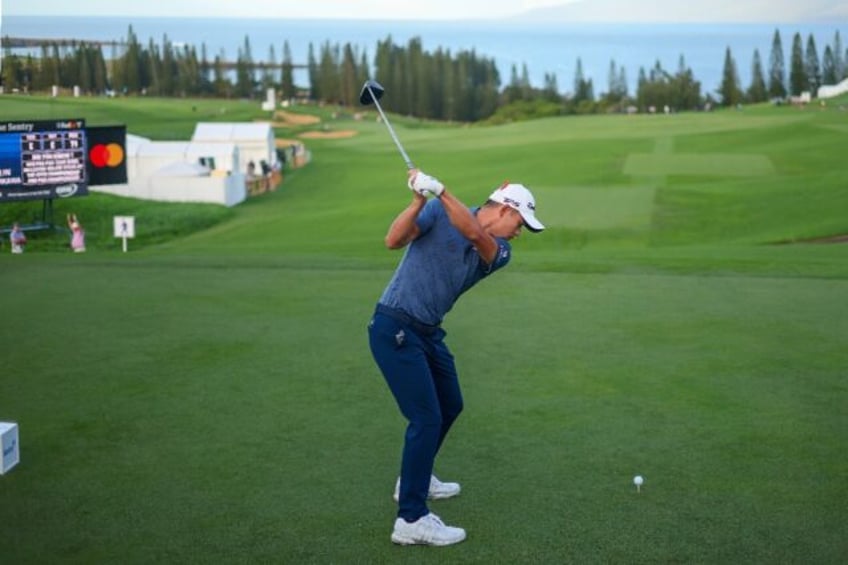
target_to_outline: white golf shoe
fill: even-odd
[[[462,541],[467,537],[464,529],[445,525],[440,518],[431,512],[410,524],[400,517],[396,520],[391,537],[392,542],[402,545],[412,545],[417,544],[437,546],[444,546],[454,544]]]
[[[428,498],[433,500],[450,498],[460,494],[461,488],[458,483],[450,482],[441,482],[435,475],[431,475]],[[396,484],[393,496],[395,503],[399,501],[400,478],[398,478]]]

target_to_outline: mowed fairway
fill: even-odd
[[[329,122],[331,128],[358,130],[356,137],[310,141],[313,163],[289,174],[280,190],[241,205],[214,226],[164,242],[144,240],[145,208],[136,219],[140,237],[127,255],[103,242],[81,257],[33,242],[23,256],[0,255],[0,419],[21,425],[21,465],[0,479],[2,563],[841,563],[848,559],[848,383],[848,246],[786,242],[848,233],[844,162],[846,112],[761,108],[701,115],[561,118],[489,128],[423,124],[401,118],[392,121],[415,164],[444,180],[467,203],[480,203],[503,179],[525,183],[536,191],[539,216],[550,229],[515,240],[513,264],[460,299],[445,324],[462,382],[466,406],[436,463],[440,478],[462,482],[462,496],[430,506],[443,520],[466,527],[469,540],[450,548],[399,548],[388,540],[396,510],[391,495],[398,469],[404,423],[368,352],[365,325],[401,253],[384,250],[382,238],[390,222],[410,199],[402,161],[383,126],[372,120]],[[127,116],[148,115],[156,101],[126,100]],[[90,215],[115,204],[99,195],[86,201]],[[164,122],[180,105],[158,101]],[[646,479],[639,494],[631,482],[638,473]]]

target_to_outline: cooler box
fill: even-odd
[[[10,470],[19,463],[20,458],[18,432],[18,427],[16,423],[0,422],[0,444],[2,444],[2,460],[0,460],[0,475],[4,474]]]

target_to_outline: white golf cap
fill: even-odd
[[[531,192],[523,184],[504,183],[490,195],[489,200],[504,204],[517,210],[521,215],[527,228],[534,232],[540,232],[546,228],[535,216],[535,200]]]

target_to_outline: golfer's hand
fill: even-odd
[[[428,193],[438,197],[444,192],[445,188],[443,184],[435,178],[415,169],[409,171],[409,176],[408,187],[414,192],[426,197]]]

